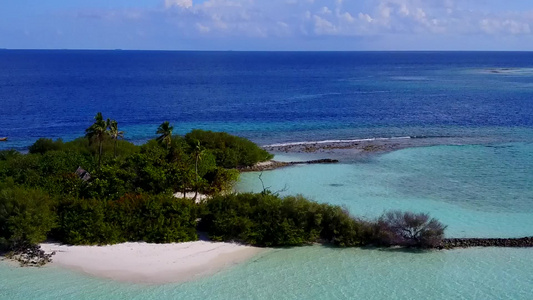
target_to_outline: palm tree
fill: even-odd
[[[161,143],[167,145],[167,147],[170,147],[172,140],[172,132],[174,128],[168,121],[164,121],[158,128],[156,132],[156,134],[160,134],[160,135],[156,140]]]
[[[117,151],[116,153],[117,147],[117,143],[119,138],[124,138],[124,131],[119,131],[118,129],[118,125],[117,121],[113,120],[112,121],[108,122],[109,134],[114,141],[114,154],[115,158],[117,155]]]
[[[204,152],[204,148],[201,146],[200,141],[197,141],[197,143],[194,148],[193,150],[193,154],[195,159],[195,172],[196,176],[195,193],[194,200],[196,200],[198,193],[198,185],[199,180],[198,165],[199,160],[201,160],[201,158]]]
[[[101,112],[98,112],[94,119],[96,120],[90,127],[86,129],[86,136],[89,140],[90,144],[96,141],[98,144],[99,151],[98,152],[98,166],[100,167],[101,163],[102,151],[103,142],[107,134],[108,136],[107,126],[108,128],[108,122],[104,121],[103,117]]]

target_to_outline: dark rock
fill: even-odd
[[[6,258],[14,260],[19,262],[21,266],[40,267],[52,261],[52,256],[55,255],[55,252],[47,253],[41,249],[40,245],[26,243],[22,243],[22,244],[14,246],[12,250],[5,255]]]
[[[436,247],[438,249],[467,248],[470,247],[533,247],[533,237],[525,237],[521,238],[452,238],[444,239],[441,244]]]

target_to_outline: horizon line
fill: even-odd
[[[515,52],[528,53],[533,51],[533,50],[425,50],[421,49],[413,50],[218,50],[192,49],[137,49],[105,48],[28,48],[0,48],[0,51],[131,51],[160,52],[340,52],[393,52]]]

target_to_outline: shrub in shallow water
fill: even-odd
[[[429,214],[423,213],[418,213],[395,211],[391,211],[386,213],[377,220],[376,225],[376,242],[378,245],[391,246],[398,246],[422,248],[434,248],[442,242],[446,226],[434,218],[430,218]]]

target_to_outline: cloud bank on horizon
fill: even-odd
[[[13,48],[113,48],[136,49],[261,50],[481,50],[533,50],[533,1],[469,0],[256,0],[141,0],[135,1],[117,0],[113,1],[95,0],[89,3],[81,0],[71,0],[67,6],[59,0],[49,0],[46,5],[40,4],[32,5],[38,0],[23,0],[8,4],[0,12],[0,47]]]

